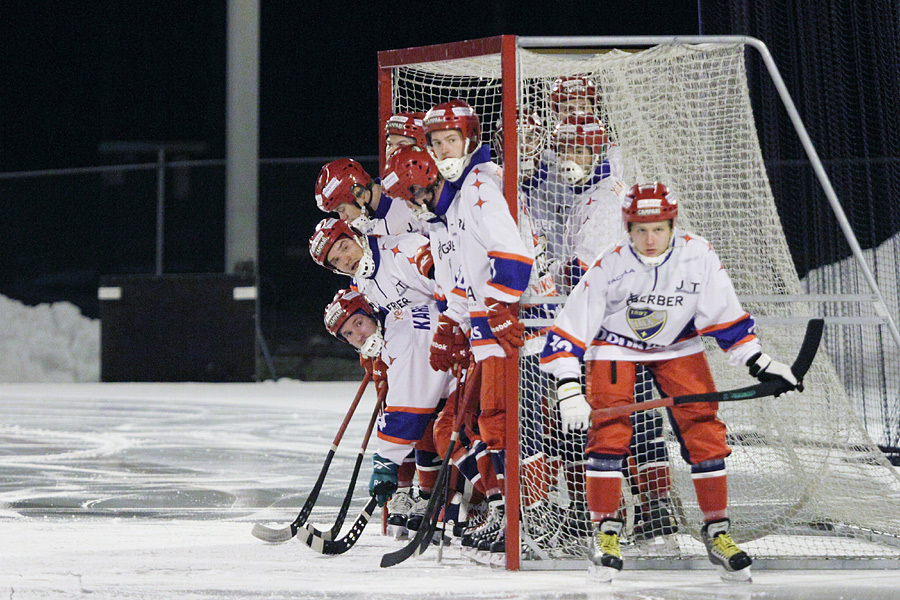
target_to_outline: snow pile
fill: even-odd
[[[0,383],[17,383],[44,382],[52,383],[97,382],[100,376],[100,321],[84,317],[76,306],[66,301],[29,307],[18,301],[0,295]]]

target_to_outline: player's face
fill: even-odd
[[[332,247],[329,251],[326,257],[327,263],[343,273],[351,275],[355,274],[363,255],[362,249],[357,242],[347,237],[341,237]]]
[[[407,205],[411,208],[425,207],[429,210],[433,209],[434,192],[433,188],[430,192],[427,188],[413,184],[412,189],[413,196],[412,200],[407,200]]]
[[[593,105],[590,99],[585,96],[582,96],[564,100],[558,103],[559,115],[560,120],[573,113],[578,112],[585,112],[591,114],[593,113]]]
[[[390,157],[395,152],[402,147],[415,145],[415,138],[404,136],[397,134],[389,134],[386,139],[386,157]]]
[[[592,170],[593,164],[593,154],[590,147],[566,144],[561,147],[559,158],[560,162],[567,161],[571,161],[579,165],[586,171]]]
[[[632,223],[631,228],[629,233],[636,251],[645,256],[650,257],[654,257],[662,255],[668,247],[672,232],[672,226],[670,220],[645,223]]]
[[[345,321],[339,332],[341,336],[357,349],[361,348],[370,335],[376,332],[376,325],[373,318],[360,312],[357,312]]]
[[[336,207],[335,212],[338,214],[339,218],[345,221],[350,222],[361,216],[362,212],[361,208],[354,203],[341,203]]]
[[[445,130],[435,131],[431,133],[431,141],[430,145],[436,160],[443,160],[449,158],[462,158],[465,153],[465,141],[460,130],[453,129],[451,130]]]

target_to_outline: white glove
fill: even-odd
[[[591,408],[581,391],[580,382],[569,379],[561,381],[557,387],[558,405],[561,417],[563,432],[581,431],[589,428],[590,422]]]
[[[763,382],[775,380],[781,380],[790,386],[788,391],[784,394],[792,395],[794,390],[802,392],[803,388],[802,382],[798,381],[788,365],[772,359],[766,353],[758,353],[749,359],[746,364],[749,368],[750,375],[756,377],[759,381]]]

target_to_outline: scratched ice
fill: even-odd
[[[368,598],[423,598],[613,600],[894,599],[900,586],[900,573],[893,571],[757,571],[752,585],[725,584],[711,571],[626,571],[611,586],[589,584],[583,571],[509,572],[468,563],[449,547],[439,563],[433,550],[390,569],[379,568],[380,556],[401,544],[382,536],[373,524],[347,554],[329,558],[315,553],[301,543],[266,544],[249,535],[254,521],[285,525],[293,519],[310,490],[357,387],[354,383],[306,383],[286,381],[255,384],[6,384],[0,390],[0,597],[38,599],[90,597],[107,599]],[[367,391],[341,443],[311,520],[321,525],[331,524],[344,494],[374,402],[374,395]],[[365,502],[369,467],[366,459],[350,515],[357,513]]]

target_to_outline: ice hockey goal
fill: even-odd
[[[595,108],[625,160],[627,184],[660,180],[681,194],[680,225],[708,239],[717,250],[748,311],[756,317],[766,351],[786,362],[794,360],[809,316],[826,317],[826,336],[801,396],[730,403],[720,408],[734,454],[727,460],[733,538],[754,557],[757,567],[813,567],[821,561],[853,561],[853,566],[898,566],[900,555],[900,479],[875,442],[895,440],[900,423],[900,340],[890,314],[898,309],[885,303],[858,252],[840,277],[826,269],[803,281],[798,278],[763,163],[750,104],[744,55],[749,47],[768,53],[757,40],[746,38],[633,38],[547,39],[500,37],[379,53],[379,115],[382,123],[394,111],[422,111],[451,98],[464,98],[481,116],[484,144],[502,140],[505,193],[515,213],[523,220],[516,190],[533,174],[526,142],[516,131],[531,112],[538,116],[537,143],[545,149],[556,115],[550,101],[552,86],[560,77],[586,76],[596,84]],[[520,361],[519,420],[508,419],[515,433],[508,458],[510,517],[507,568],[584,568],[584,540],[589,528],[581,510],[579,440],[559,435],[552,421],[552,383],[536,369],[540,340],[524,348]],[[699,536],[700,517],[689,476],[664,413],[649,413],[639,423],[622,506],[628,522],[623,550],[630,568],[666,568],[708,565]],[[642,523],[648,499],[638,482],[653,473],[670,474],[666,505],[676,521],[654,537],[652,524]],[[720,390],[753,383],[744,370],[727,366],[722,352],[712,346],[707,353]],[[530,199],[530,214],[560,215],[569,209],[551,192]],[[517,502],[545,494],[545,510],[536,517]],[[520,461],[543,451],[547,469],[533,470]],[[656,394],[652,380],[642,379],[635,393],[641,399]],[[547,303],[550,314],[562,296],[532,297],[524,302]],[[552,153],[537,159],[552,171]]]

